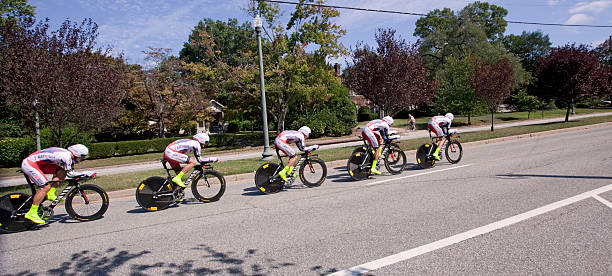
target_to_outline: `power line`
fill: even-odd
[[[296,2],[273,0],[260,0],[266,2],[277,3],[281,4],[304,5],[319,7],[325,7],[330,8],[352,10],[384,13],[397,14],[417,16],[424,17],[429,16],[426,14],[418,13],[387,10],[375,9],[352,7],[345,6],[327,5],[308,3],[303,3],[301,4]],[[600,25],[578,24],[572,24],[550,23],[536,22],[518,21],[514,21],[506,20],[507,23],[517,24],[532,25],[553,26],[576,27],[608,28],[612,28],[612,25]],[[446,17],[444,16],[433,16],[436,17]]]

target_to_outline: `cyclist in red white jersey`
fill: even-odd
[[[81,144],[75,144],[66,149],[54,147],[45,149],[32,153],[22,161],[21,169],[29,178],[33,182],[40,188],[33,197],[32,206],[24,217],[38,224],[46,223],[38,214],[39,206],[46,196],[48,200],[54,201],[58,198],[55,193],[56,189],[59,185],[59,181],[64,180],[67,176],[73,178],[84,176],[94,177],[96,172],[84,172],[78,173],[73,170],[73,165],[85,159],[89,152],[87,147]],[[50,184],[45,174],[53,174],[52,183]]]
[[[286,130],[280,133],[276,138],[274,143],[277,149],[281,150],[285,155],[290,157],[290,158],[286,166],[279,172],[279,176],[285,181],[287,181],[286,173],[293,171],[293,166],[297,160],[297,156],[294,150],[290,147],[288,143],[294,142],[300,151],[304,150],[305,143],[305,139],[309,136],[311,132],[310,128],[306,126],[302,126],[298,131],[290,130]],[[298,177],[295,174],[294,177]]]
[[[453,119],[454,119],[454,115],[452,113],[448,113],[443,116],[435,116],[430,119],[428,123],[428,129],[435,133],[439,138],[437,143],[437,147],[433,154],[435,160],[440,160],[439,153],[441,147],[446,139],[445,136],[447,134],[450,127]]]
[[[197,163],[208,162],[217,162],[219,158],[215,157],[202,158],[201,155],[202,149],[210,140],[209,136],[204,133],[199,133],[193,136],[193,139],[183,139],[177,140],[168,145],[164,152],[164,158],[170,165],[177,175],[171,180],[181,187],[186,187],[182,180],[184,174],[193,168]],[[190,157],[185,153],[188,153],[193,151],[194,157]],[[181,164],[186,164],[181,170]]]
[[[371,147],[375,150],[374,154],[374,158],[371,169],[370,168],[370,173],[378,175],[382,173],[376,169],[376,165],[382,149],[379,145],[388,140],[388,132],[390,127],[393,123],[393,118],[389,116],[385,116],[382,120],[378,119],[370,121],[367,125],[363,127],[362,132],[362,136],[367,140]]]

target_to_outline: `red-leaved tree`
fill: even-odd
[[[567,106],[565,121],[568,122],[571,106],[580,98],[586,96],[595,96],[608,94],[610,90],[610,85],[609,68],[600,62],[598,54],[584,45],[569,44],[563,47],[553,48],[550,54],[540,59],[538,68],[535,75],[536,79],[534,86],[535,93],[542,98],[551,98],[565,102]]]
[[[491,114],[491,131],[494,131],[494,114],[501,103],[502,104],[510,95],[513,77],[513,70],[508,59],[501,59],[496,64],[490,65],[484,62],[474,60],[474,72],[471,79],[471,84],[475,91],[476,96],[485,102]]]
[[[423,60],[418,52],[418,44],[409,45],[404,39],[395,37],[395,30],[389,29],[379,29],[375,36],[378,46],[376,50],[371,49],[368,45],[362,47],[358,46],[353,52],[353,65],[346,69],[344,75],[344,83],[352,90],[368,99],[378,106],[387,114],[391,115],[406,108],[412,108],[431,101],[435,88],[435,84],[427,79],[427,71]]]
[[[2,66],[0,70],[0,92],[7,103],[19,109],[26,121],[33,121],[35,107],[40,115],[41,123],[50,130],[54,145],[60,146],[71,143],[81,131],[101,128],[111,124],[122,109],[120,102],[126,93],[123,80],[125,67],[122,58],[115,58],[110,55],[110,48],[104,49],[96,48],[97,26],[91,19],[86,19],[80,24],[74,24],[66,19],[57,31],[50,32],[48,20],[37,24],[29,23],[17,29],[9,24],[0,27]],[[69,126],[73,129],[69,134],[64,133]]]

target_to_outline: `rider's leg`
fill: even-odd
[[[293,168],[293,166],[297,160],[297,155],[293,155],[289,160],[286,166],[279,172],[279,176],[285,181],[287,181],[287,175],[286,177],[287,172],[291,172]]]
[[[56,192],[56,188],[59,187],[59,181],[63,181],[66,177],[66,173],[64,169],[60,168],[59,167],[56,171],[51,183],[49,184],[50,188],[46,195],[48,200],[53,201],[57,200]]]
[[[29,219],[35,223],[40,224],[45,223],[45,222],[38,214],[39,205],[40,205],[49,191],[51,187],[51,185],[47,184],[46,185],[40,188],[36,193],[33,198],[32,206],[31,206],[30,210],[26,213],[25,218]]]
[[[182,180],[183,177],[185,173],[191,170],[196,165],[196,161],[195,158],[191,157],[189,157],[187,161],[187,163],[182,169],[182,170],[171,180],[179,186],[184,188],[185,187],[186,187]]]
[[[381,172],[377,170],[376,166],[382,150],[382,147],[378,146],[380,147],[375,148],[374,157],[370,171],[373,174],[380,175],[381,173]],[[377,138],[378,138],[379,145],[381,145],[383,141],[382,142],[382,137],[378,136]]]
[[[445,137],[440,137],[442,138],[439,138],[437,143],[437,147],[433,154],[435,160],[440,160],[439,153],[441,148],[443,144],[446,139]]]

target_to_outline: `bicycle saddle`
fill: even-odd
[[[313,146],[309,146],[304,148],[304,152],[308,152],[316,150],[319,148],[319,145],[311,145]]]

